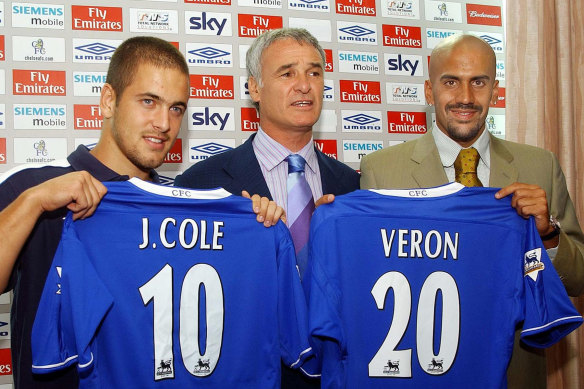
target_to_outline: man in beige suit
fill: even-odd
[[[496,57],[490,46],[479,38],[468,35],[459,35],[445,39],[432,52],[429,67],[429,79],[425,83],[425,96],[428,103],[435,106],[436,122],[431,131],[415,140],[381,150],[364,157],[361,163],[361,188],[418,188],[438,186],[455,180],[454,162],[461,149],[475,148],[480,156],[476,173],[483,185],[503,188],[495,195],[498,199],[512,194],[512,205],[522,217],[534,216],[540,236],[570,296],[579,296],[584,291],[584,237],[568,193],[564,175],[555,156],[550,151],[494,138],[486,129],[485,122],[489,105],[498,101],[498,83],[495,79]],[[546,388],[546,369],[544,352],[519,346],[517,339],[508,373],[509,388]]]

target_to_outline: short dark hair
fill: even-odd
[[[148,36],[137,36],[128,39],[121,43],[113,54],[109,65],[106,79],[106,83],[110,84],[119,99],[127,86],[131,84],[140,64],[150,64],[158,67],[176,69],[180,71],[188,77],[189,73],[188,66],[183,55],[177,48],[167,41],[159,38]]]

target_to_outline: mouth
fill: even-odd
[[[298,100],[300,101],[295,101],[294,103],[290,104],[295,107],[309,107],[313,105],[313,102],[310,100]]]
[[[477,106],[450,106],[452,107],[447,107],[447,111],[457,119],[461,121],[468,121],[473,119],[474,117],[482,112],[481,108]]]
[[[149,145],[155,149],[162,149],[167,139],[154,136],[144,136],[143,138]]]

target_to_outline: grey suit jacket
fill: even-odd
[[[489,186],[494,187],[503,187],[516,182],[538,185],[546,191],[549,212],[559,220],[562,226],[558,251],[553,263],[570,296],[579,296],[584,291],[584,236],[578,222],[573,204],[569,196],[564,175],[557,159],[552,152],[531,146],[498,139],[491,135],[490,142],[490,169]],[[372,153],[363,158],[361,162],[361,189],[419,188],[439,186],[448,183],[432,134],[428,133],[417,139]],[[508,388],[546,388],[546,366],[543,352],[519,346],[517,339],[508,373]]]

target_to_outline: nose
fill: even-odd
[[[304,94],[308,93],[310,91],[311,87],[308,76],[305,74],[299,74],[296,80],[295,87],[296,90]]]
[[[161,107],[157,111],[153,121],[153,126],[157,131],[162,133],[166,132],[170,130],[170,114],[169,110],[165,107]]]
[[[473,92],[472,87],[470,84],[466,83],[462,83],[457,96],[457,102],[463,103],[464,104],[473,103],[474,101],[474,96]]]

